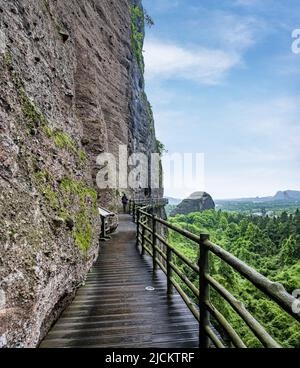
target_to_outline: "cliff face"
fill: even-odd
[[[0,346],[36,346],[53,321],[72,297],[76,288],[83,280],[98,254],[99,220],[96,209],[99,204],[112,209],[116,207],[117,191],[113,189],[102,191],[97,189],[95,177],[99,168],[96,164],[96,157],[103,152],[109,152],[118,156],[119,144],[127,145],[129,152],[140,151],[149,154],[157,149],[151,109],[144,92],[142,52],[143,28],[143,19],[140,0],[92,0],[86,1],[56,0],[0,0],[0,198]],[[162,195],[160,188],[155,194]],[[145,195],[143,191],[136,195]]]

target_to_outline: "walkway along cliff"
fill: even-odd
[[[99,252],[100,219],[97,207],[104,207],[109,211],[115,211],[123,188],[100,190],[96,184],[97,173],[104,167],[96,163],[100,153],[111,153],[118,157],[120,145],[128,147],[128,153],[141,152],[149,157],[162,146],[156,140],[152,111],[144,90],[143,63],[144,15],[141,0],[91,0],[87,1],[55,0],[0,1],[0,281],[0,347],[121,347],[226,347],[244,348],[245,344],[239,334],[213,304],[210,292],[218,294],[235,312],[264,347],[280,347],[276,339],[250,314],[245,305],[235,298],[210,272],[210,256],[218,258],[280,307],[289,319],[300,322],[299,301],[285,290],[281,284],[271,281],[210,240],[209,234],[193,234],[164,220],[164,205],[162,184],[158,189],[127,190],[132,218],[125,214],[120,217],[120,227],[109,242],[103,244]],[[199,249],[198,265],[173,246],[166,235],[168,231],[177,233]],[[158,175],[162,182],[161,167]]]
[[[104,151],[118,155],[119,144],[128,146],[129,154],[136,151],[149,154],[158,151],[151,108],[144,91],[143,64],[142,50],[144,33],[144,17],[140,0],[101,0],[79,1],[29,0],[25,2],[0,0],[0,202],[0,347],[36,347],[53,322],[72,298],[78,286],[82,283],[98,254],[100,222],[96,207],[100,205],[114,211],[120,194],[115,190],[98,191],[95,180],[97,172],[96,157]],[[159,188],[154,195],[158,197],[163,193]],[[143,198],[143,192],[136,194]]]
[[[98,261],[89,274],[85,285],[80,288],[73,303],[67,308],[41,344],[41,348],[66,347],[84,347],[135,348],[140,347],[169,348],[190,347],[211,348],[245,348],[250,345],[245,342],[244,323],[262,347],[273,348],[282,347],[269,330],[271,326],[265,326],[251,314],[242,301],[237,299],[212,272],[212,256],[222,260],[224,267],[230,267],[281,308],[280,318],[288,315],[292,323],[300,323],[300,316],[296,307],[299,301],[287,292],[281,284],[273,282],[216,244],[212,243],[208,234],[194,234],[184,229],[177,227],[155,215],[155,208],[166,205],[164,200],[146,201],[131,201],[130,210],[135,227],[130,220],[129,215],[121,215],[121,226],[110,242],[103,245]],[[171,244],[167,237],[162,236],[159,226],[181,235],[183,241],[191,241],[199,250],[198,263],[190,259]],[[220,306],[216,306],[213,294],[217,292],[223,303],[229,304],[241,320],[239,325],[233,325],[231,319],[220,311]]]

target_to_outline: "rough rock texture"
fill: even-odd
[[[140,0],[94,0],[84,1],[62,0],[0,0],[0,249],[0,346],[15,347],[32,347],[37,345],[51,324],[74,294],[77,286],[82,282],[98,254],[99,220],[96,208],[98,203],[107,208],[115,209],[119,199],[117,190],[113,189],[103,191],[97,190],[95,178],[99,168],[96,164],[96,156],[103,152],[118,154],[119,144],[128,145],[129,154],[137,150],[149,154],[157,149],[151,109],[144,92],[143,69],[134,49],[132,37],[132,6],[142,7]],[[133,20],[139,33],[143,34],[143,22],[140,16]],[[143,197],[144,191],[136,191],[135,196]],[[155,194],[162,195],[162,190],[158,189]]]
[[[186,215],[190,213],[199,212],[212,209],[215,209],[215,204],[212,198],[208,193],[204,192],[196,192],[192,194],[188,198],[184,200],[171,212],[171,216],[176,216],[177,214],[181,214]]]

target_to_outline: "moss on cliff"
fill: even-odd
[[[43,129],[48,138],[51,138],[56,146],[57,147],[61,149],[66,149],[69,151],[74,153],[77,152],[77,146],[75,141],[66,133],[61,130],[57,129],[54,129],[50,128],[46,123],[43,127]]]
[[[76,146],[76,142],[66,133],[61,130],[57,129],[53,129],[49,127],[48,122],[46,117],[43,113],[36,105],[27,95],[24,88],[23,84],[20,78],[12,66],[13,64],[13,60],[11,52],[7,51],[4,55],[3,59],[4,65],[8,68],[13,82],[16,88],[19,98],[22,112],[24,116],[28,123],[26,131],[30,133],[34,132],[35,128],[42,126],[44,132],[48,137],[52,139],[57,148],[66,149],[74,153],[77,151]],[[49,5],[49,1],[43,0],[44,4],[50,13]],[[82,156],[78,155],[81,162]]]
[[[64,199],[68,198],[68,203],[71,198],[79,200],[80,206],[80,211],[76,214],[75,223],[75,227],[73,233],[74,239],[76,244],[79,248],[85,252],[87,252],[91,245],[93,237],[92,224],[91,218],[97,214],[97,192],[91,188],[86,186],[83,182],[74,180],[69,178],[64,178],[61,182],[60,187],[64,194]],[[66,212],[66,208],[62,209]]]
[[[160,141],[160,140],[156,139],[157,152],[158,152],[161,157],[166,151],[165,145]]]
[[[82,150],[79,151],[79,156],[80,164],[82,165],[86,162],[87,158],[87,156],[86,152],[85,152]]]
[[[149,121],[150,129],[151,134],[155,134],[154,121],[154,117],[152,107],[149,101],[148,100],[147,96],[144,90],[143,90],[141,94],[141,98],[145,107],[147,115],[148,121]]]
[[[144,62],[143,52],[144,30],[144,14],[143,9],[136,5],[131,7],[131,39],[133,54],[143,74],[144,70]]]
[[[41,124],[39,123],[46,124],[47,124],[47,119],[39,109],[27,96],[23,87],[18,87],[18,92],[21,104],[21,106],[23,114],[28,120],[31,125],[31,127],[35,127],[39,125]]]
[[[86,201],[87,197],[91,200],[94,213],[96,212],[97,208],[96,199],[97,201],[97,192],[93,189],[87,186],[81,181],[74,180],[66,177],[61,180],[60,187],[64,192],[70,195],[77,195],[80,200],[80,202],[83,207],[86,205]]]
[[[50,14],[51,13],[50,8],[49,0],[42,0],[43,3],[46,9],[49,13]]]
[[[43,194],[44,198],[48,201],[49,204],[52,209],[58,209],[59,207],[59,198],[58,193],[53,190],[52,180],[53,180],[50,176],[46,171],[40,171],[34,174],[35,181],[38,187],[39,191]]]
[[[4,55],[4,65],[7,67],[11,67],[12,65],[12,57],[10,52],[8,50]]]
[[[59,129],[54,129],[50,127],[47,118],[31,99],[28,97],[20,80],[14,72],[12,76],[19,96],[22,112],[24,116],[28,122],[28,129],[29,133],[32,129],[42,126],[43,131],[54,143],[56,147],[61,149],[65,149],[73,153],[77,153],[77,145],[75,141],[65,132]],[[78,154],[79,160],[82,161],[82,156],[81,151]]]
[[[28,120],[29,126],[28,125],[29,130],[33,129],[41,125],[43,131],[54,143],[56,147],[61,149],[65,149],[72,153],[77,154],[77,144],[71,137],[71,136],[59,129],[54,129],[49,126],[47,118],[35,104],[34,102],[30,100],[25,91],[20,82],[18,81],[16,84],[18,91],[19,96],[22,110],[24,117]],[[83,159],[82,151],[79,151],[78,156],[81,163]]]
[[[74,233],[74,236],[75,242],[78,247],[85,252],[87,252],[91,245],[92,241],[93,234],[92,230],[92,226],[89,220],[88,219],[86,212],[80,212],[77,216],[75,221],[76,225]]]
[[[75,243],[80,249],[86,253],[91,248],[93,237],[93,219],[97,214],[97,192],[88,186],[82,181],[75,180],[66,176],[60,181],[59,186],[55,185],[55,179],[46,171],[39,171],[34,174],[34,181],[39,191],[43,196],[53,210],[64,220],[75,218],[74,224],[73,235]],[[76,212],[73,208],[77,208]]]

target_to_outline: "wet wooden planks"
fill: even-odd
[[[41,344],[41,348],[82,348],[86,347],[95,348],[131,348],[135,347],[164,348],[185,348],[198,346],[198,324],[178,294],[167,297],[166,278],[162,271],[157,271],[153,274],[151,260],[146,256],[142,257],[135,244],[136,236],[136,226],[132,222],[130,216],[121,215],[119,230],[113,236],[111,240],[102,244],[99,258],[87,278],[86,284],[78,290],[76,297],[73,302],[64,312]],[[155,291],[145,291],[146,286],[153,286]]]

